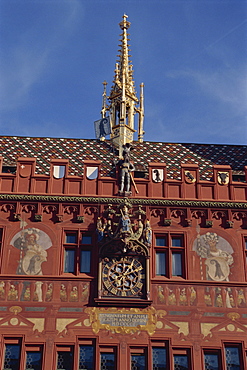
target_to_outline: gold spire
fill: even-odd
[[[143,128],[144,109],[143,104],[144,99],[143,94],[143,84],[141,84],[140,103],[139,107],[137,107],[139,101],[136,94],[134,81],[133,78],[133,65],[131,64],[129,52],[129,46],[128,42],[129,40],[127,31],[130,26],[130,22],[127,20],[128,16],[124,14],[123,19],[119,24],[122,31],[121,35],[118,59],[115,66],[115,73],[112,87],[108,98],[109,102],[109,106],[106,106],[106,99],[104,99],[106,95],[106,83],[104,82],[103,105],[101,113],[103,119],[103,114],[108,110],[110,114],[110,120],[112,132],[111,137],[113,143],[119,150],[119,156],[122,157],[122,146],[133,141],[134,133],[136,131],[134,128],[134,119],[135,113],[139,113],[138,128],[138,141],[142,142],[144,133]]]

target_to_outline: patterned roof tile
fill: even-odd
[[[69,170],[70,175],[83,175],[83,164],[84,160],[102,160],[102,176],[111,176],[112,166],[114,156],[110,141],[99,142],[94,140],[59,138],[38,138],[1,136],[0,139],[0,152],[4,160],[4,165],[14,165],[18,157],[36,157],[36,173],[41,174],[48,174],[50,167],[50,160],[54,158],[61,159],[69,159],[70,163]],[[208,180],[212,177],[212,166],[215,164],[229,164],[234,171],[241,171],[247,163],[247,146],[239,145],[194,144],[143,142],[144,143],[134,142],[131,154],[133,162],[141,166],[147,170],[148,162],[161,162],[166,163],[168,178],[180,179],[180,169],[181,163],[190,163],[198,164],[200,172],[201,179]]]

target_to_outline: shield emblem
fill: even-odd
[[[195,175],[194,177],[195,173],[191,173],[190,171],[186,171],[184,172],[185,174],[185,181],[188,183],[194,183],[196,180]]]
[[[229,182],[229,173],[227,172],[221,172],[219,171],[217,175],[218,183],[221,185],[227,185]]]
[[[65,166],[61,166],[57,165],[55,166],[53,166],[53,174],[54,178],[59,179],[64,177],[65,175]]]
[[[95,126],[95,128],[96,138],[99,139],[108,135],[111,133],[110,118],[111,117],[106,117],[94,122]]]
[[[154,182],[159,183],[157,182],[162,182],[164,177],[163,173],[163,169],[152,169],[152,178]]]
[[[19,165],[19,172],[21,177],[27,177],[31,176],[32,165],[30,164],[23,164],[23,163]]]
[[[87,167],[86,171],[86,175],[87,179],[92,180],[97,178],[98,176],[98,167]]]
[[[205,263],[207,267],[207,273],[211,280],[216,281],[223,281],[227,280],[228,277],[230,272],[230,268],[226,261],[227,260],[223,257],[211,257],[206,259]]]

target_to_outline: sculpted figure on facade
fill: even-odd
[[[98,217],[97,222],[97,226],[96,230],[98,238],[98,242],[102,241],[102,240],[104,236],[104,229],[102,221],[100,217]]]
[[[121,213],[120,224],[120,229],[121,233],[131,234],[132,230],[131,226],[131,222],[129,217],[128,208],[125,204],[124,206],[121,210],[120,208]]]
[[[135,168],[132,162],[131,164],[130,157],[130,146],[131,145],[127,144],[124,146],[123,153],[123,159],[119,161],[120,171],[120,188],[119,192],[122,193],[125,191],[126,193],[130,193],[130,189],[132,174],[131,174],[135,169]]]
[[[152,231],[150,223],[151,222],[147,219],[145,223],[144,232],[143,231],[144,237],[144,243],[149,246],[151,245],[152,241]]]

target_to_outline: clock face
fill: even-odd
[[[141,294],[145,278],[143,265],[138,259],[131,257],[123,257],[118,259],[114,258],[105,262],[102,273],[102,278],[104,286],[110,294],[117,296],[125,297],[136,296],[140,296]]]

